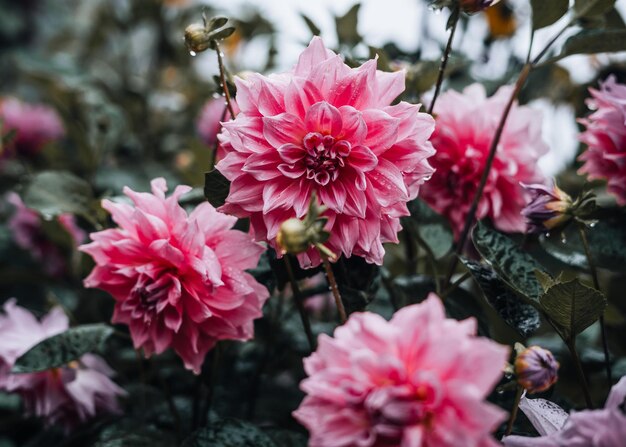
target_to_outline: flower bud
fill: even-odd
[[[276,239],[279,246],[285,253],[297,254],[302,253],[308,249],[311,244],[309,233],[309,227],[302,221],[296,218],[291,218],[282,223],[281,225]]]
[[[532,346],[527,348],[518,354],[515,361],[515,373],[519,384],[526,389],[528,393],[536,393],[545,391],[551,387],[557,380],[557,373],[559,365],[551,352],[538,346]]]
[[[209,48],[210,44],[209,34],[206,31],[205,26],[198,24],[190,24],[185,30],[184,38],[187,46],[189,50],[197,53],[204,51]]]
[[[555,185],[548,187],[538,184],[530,184],[532,185],[521,184],[531,195],[531,200],[526,207],[522,210],[522,215],[526,216],[528,227],[528,231],[532,233],[542,233],[557,229],[563,228],[573,217],[572,210],[573,202],[570,196]]]

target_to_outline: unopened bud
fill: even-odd
[[[538,346],[532,346],[525,349],[518,354],[515,361],[515,372],[518,383],[530,393],[536,393],[545,391],[551,387],[557,380],[557,373],[559,368],[559,364],[555,359],[551,352]]]
[[[555,184],[551,187],[538,184],[532,184],[530,185],[522,184],[522,187],[531,194],[531,200],[523,210],[522,215],[526,217],[528,226],[528,231],[534,233],[542,233],[557,229],[563,228],[573,217],[572,210],[573,202],[571,197],[559,188]]]
[[[200,24],[193,24],[188,26],[185,30],[185,34],[184,36],[185,42],[189,50],[198,53],[204,51],[210,47],[210,34],[206,30],[205,26]]]
[[[309,232],[309,227],[302,221],[296,218],[291,218],[282,223],[278,232],[276,242],[284,253],[297,254],[305,252],[310,247],[311,243]]]

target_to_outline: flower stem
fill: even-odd
[[[579,382],[583,391],[587,407],[592,410],[593,404],[590,393],[588,387],[587,381],[580,359],[576,350],[575,342],[575,338],[573,337],[565,342],[574,362]]]
[[[579,234],[582,242],[595,289],[601,291],[596,268],[591,253],[584,224],[579,222],[578,224]],[[599,319],[601,330],[601,342],[602,342],[605,360],[605,366],[609,387],[612,385],[612,374],[610,362],[610,354],[609,354],[604,315],[601,315]]]
[[[304,307],[304,301],[291,264],[290,255],[286,254],[283,257],[286,269],[290,282],[295,302],[299,312],[305,332],[311,351],[315,351],[315,341],[308,316]]]
[[[466,218],[465,223],[457,244],[456,251],[447,274],[445,283],[448,285],[458,263],[458,257],[463,251],[471,228],[474,223],[476,211],[488,179],[502,134],[510,112],[519,92],[525,83],[532,68],[532,65],[526,63],[520,74],[502,115],[494,136],[492,140],[489,152],[480,182]]]
[[[441,90],[447,64],[451,50],[454,37],[458,22],[459,22],[460,12],[458,5],[456,8],[452,10],[452,21],[450,35],[441,60],[434,95],[428,110],[428,114],[432,114],[434,109],[435,104]]]
[[[234,119],[235,113],[231,101],[230,95],[226,81],[225,68],[221,51],[219,44],[215,40],[215,49],[217,54],[220,76],[221,85],[224,95],[226,102],[227,107],[232,119]]]
[[[469,278],[471,277],[471,273],[467,272],[466,272],[459,278],[454,282],[442,293],[441,298],[444,299],[450,295],[453,292],[464,282]]]
[[[202,405],[200,415],[200,426],[202,427],[207,425],[209,412],[211,408],[212,403],[219,372],[221,356],[221,346],[218,342],[213,349],[212,354],[210,368],[209,380],[207,393]]]
[[[513,426],[517,416],[519,405],[524,388],[517,384],[516,393],[513,405],[505,433],[505,436],[509,436],[511,434]]]
[[[323,252],[319,251],[322,258],[326,274],[327,279],[333,295],[338,311],[341,323],[344,324],[347,320],[347,316],[336,281],[335,276],[327,256]]]

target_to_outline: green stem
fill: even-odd
[[[524,388],[519,385],[517,385],[515,398],[505,433],[505,436],[509,436],[511,434],[514,423],[518,413],[519,405]]]
[[[574,362],[579,382],[583,391],[584,397],[588,408],[591,409],[593,408],[593,404],[588,386],[587,381],[580,359],[576,350],[575,342],[575,338],[573,336],[571,339],[566,341],[566,344]]]
[[[227,107],[232,119],[236,118],[235,117],[235,113],[232,105],[225,74],[225,68],[221,51],[219,44],[215,40],[215,49],[217,54],[220,76],[221,85],[224,95],[226,102]]]
[[[304,301],[297,281],[295,277],[291,263],[289,254],[285,254],[283,258],[291,286],[294,299],[301,318],[304,329],[311,351],[315,351],[315,341],[308,316],[304,307]]]
[[[452,24],[449,38],[441,60],[434,95],[428,110],[428,114],[433,114],[434,107],[442,86],[446,68],[451,51],[452,45],[460,15],[459,6],[452,10]]]
[[[441,298],[444,299],[448,296],[454,291],[464,282],[472,275],[468,272],[464,274],[450,285],[442,294]]]
[[[579,222],[578,224],[579,234],[582,242],[595,289],[601,291],[596,268],[595,264],[592,257],[588,241],[584,224]],[[599,321],[601,330],[601,342],[602,342],[605,360],[605,366],[607,378],[609,383],[609,388],[612,384],[612,373],[606,331],[604,315],[600,315]]]

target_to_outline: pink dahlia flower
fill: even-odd
[[[0,134],[4,135],[12,131],[16,132],[15,137],[5,150],[7,154],[16,154],[26,156],[31,156],[39,152],[45,144],[59,139],[64,136],[65,132],[62,122],[55,110],[45,105],[33,105],[22,102],[14,98],[0,99]]]
[[[152,193],[138,193],[126,187],[124,193],[133,200],[135,206],[104,200],[102,205],[120,227],[90,234],[93,242],[79,248],[93,257],[96,267],[85,280],[85,286],[100,288],[110,293],[116,301],[112,322],[128,324],[135,348],[142,348],[147,356],[172,347],[183,360],[185,367],[199,373],[206,353],[221,339],[247,340],[253,336],[253,320],[262,316],[262,306],[269,295],[267,290],[244,270],[256,267],[263,249],[245,233],[231,229],[237,218],[219,213],[208,203],[201,203],[190,215],[178,204],[178,198],[192,188],[179,185],[170,197],[165,197],[167,187],[164,178],[152,180]]]
[[[275,240],[280,224],[291,217],[302,218],[306,213],[312,193],[316,191],[320,202],[329,209],[324,213],[329,219],[326,228],[331,234],[327,246],[336,253],[361,256],[369,262],[381,264],[384,252],[382,242],[398,242],[397,233],[401,228],[399,218],[408,214],[406,202],[416,197],[420,186],[429,178],[433,171],[426,159],[435,153],[429,141],[434,125],[431,117],[418,111],[420,106],[403,102],[393,106],[388,105],[404,90],[404,72],[386,73],[377,70],[374,59],[355,69],[349,68],[338,55],[325,48],[321,39],[315,37],[291,72],[266,77],[252,73],[246,80],[236,79],[240,111],[235,120],[224,124],[219,138],[228,154],[216,167],[231,181],[230,193],[222,210],[240,217],[250,217],[257,240],[269,241],[275,248]],[[318,265],[321,261],[316,249],[312,249],[299,256],[303,267]]]
[[[484,170],[490,147],[504,109],[510,97],[511,87],[501,87],[496,94],[488,98],[482,84],[473,84],[460,93],[452,90],[442,94],[437,103],[436,114],[437,126],[431,140],[438,154],[430,160],[437,171],[423,188],[422,196],[430,206],[448,218],[457,237],[461,231]],[[490,218],[497,229],[507,232],[524,232],[525,220],[520,213],[530,198],[520,183],[545,183],[545,179],[538,169],[537,160],[549,150],[541,136],[541,115],[528,107],[514,104],[504,129],[487,183],[475,214],[477,219]]]
[[[17,305],[15,299],[11,299],[4,304],[4,314],[0,314],[0,390],[10,393],[16,393],[22,397],[26,413],[44,418],[47,425],[61,424],[68,430],[100,413],[119,413],[118,397],[127,394],[109,378],[115,374],[104,360],[97,355],[87,354],[65,366],[35,373],[11,374],[10,372],[16,360],[36,344],[47,338],[63,332],[69,328],[68,318],[60,308],[54,308],[39,321],[27,310]]]
[[[580,121],[587,129],[578,138],[589,147],[579,158],[584,164],[578,173],[588,174],[589,179],[603,179],[608,181],[608,192],[615,196],[620,206],[626,206],[626,85],[617,83],[616,78],[612,76],[600,85],[600,90],[590,89],[592,97],[587,103],[594,111],[589,117]]]
[[[67,269],[66,259],[60,247],[47,237],[42,228],[41,218],[37,212],[26,207],[17,193],[12,192],[7,195],[7,201],[15,207],[15,211],[7,224],[12,233],[16,244],[21,248],[30,252],[34,259],[40,261],[45,272],[51,276],[58,277],[66,273]],[[87,234],[77,225],[75,217],[71,214],[63,214],[58,217],[59,224],[67,231],[76,247],[84,241]]]
[[[353,314],[346,324],[336,329],[334,338],[321,334],[317,351],[304,361],[305,370],[309,376],[300,385],[307,395],[294,415],[310,432],[310,447],[376,447],[389,446],[412,447],[493,446],[498,445],[489,434],[507,417],[504,411],[483,401],[502,375],[509,349],[488,339],[476,337],[476,322],[473,318],[461,322],[446,318],[440,299],[432,293],[425,302],[400,309],[388,323],[379,315],[367,312]]]
[[[542,436],[533,438],[521,436],[510,436],[503,439],[505,447],[622,447],[626,438],[626,415],[625,411],[626,399],[626,377],[622,377],[618,383],[613,387],[603,409],[572,412],[569,416],[555,404],[543,399],[522,399],[520,407]]]

